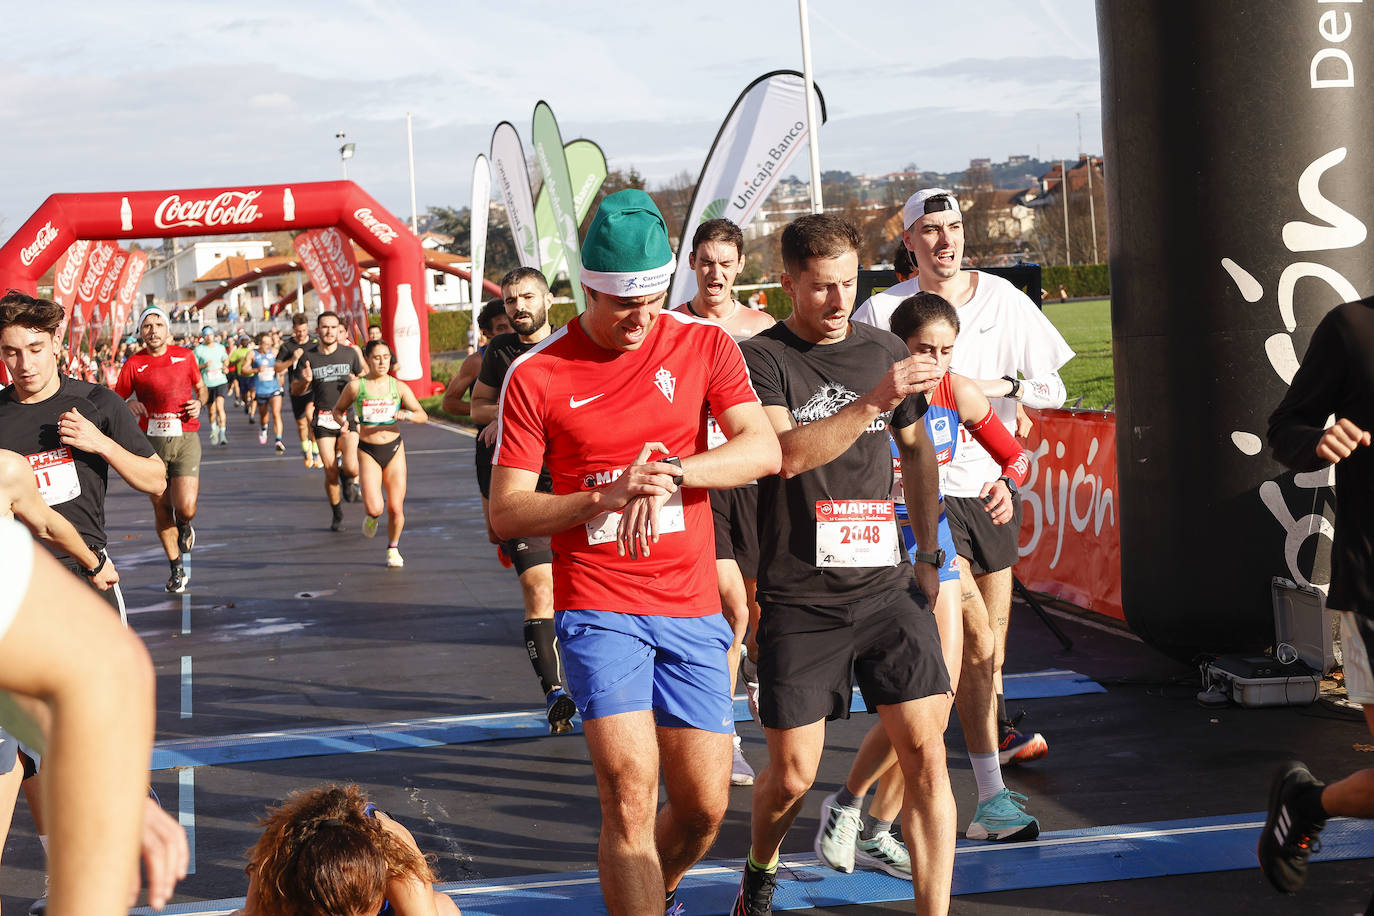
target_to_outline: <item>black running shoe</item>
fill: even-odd
[[[344,502],[353,502],[353,497],[352,487],[353,483],[352,478],[345,475],[340,475],[340,481],[341,497]]]
[[[1319,849],[1318,835],[1325,825],[1325,819],[1315,819],[1299,810],[1294,802],[1298,796],[1322,785],[1300,761],[1290,761],[1281,766],[1272,780],[1267,818],[1257,847],[1257,857],[1263,873],[1278,891],[1289,894],[1295,893],[1304,885],[1310,855]]]
[[[173,569],[165,587],[167,592],[172,593],[183,593],[188,586],[189,578],[183,567],[179,566]]]
[[[772,901],[776,886],[776,871],[755,870],[746,860],[740,888],[737,898],[728,916],[772,916]]]
[[[178,544],[180,552],[184,554],[189,553],[193,550],[195,543],[195,531],[192,525],[188,523],[178,525]]]

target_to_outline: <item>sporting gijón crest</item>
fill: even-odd
[[[673,401],[676,383],[676,379],[667,369],[660,366],[659,370],[655,374],[655,385],[667,399],[671,404]]]

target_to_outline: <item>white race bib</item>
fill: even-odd
[[[821,568],[847,567],[852,568],[886,567],[899,565],[901,560],[894,502],[889,500],[823,501],[816,502],[816,565]]]
[[[904,485],[900,458],[895,455],[891,457],[894,478],[891,495],[894,502],[898,504],[905,505],[904,491]]]
[[[708,414],[707,421],[707,449],[713,449],[728,442],[727,438],[720,428],[714,417]]]
[[[148,418],[147,433],[148,437],[172,437],[181,436],[183,431],[181,418],[175,414],[150,414]]]
[[[373,425],[380,425],[394,422],[398,406],[395,400],[388,398],[364,398],[360,400],[361,406],[360,419],[362,423]]]
[[[54,506],[71,500],[77,497],[81,491],[75,463],[69,448],[62,446],[57,449],[29,456],[28,457],[42,500],[49,506]]]
[[[318,426],[325,429],[337,430],[341,428],[334,418],[332,413],[327,411],[317,411],[316,416],[316,421]]]
[[[685,517],[682,499],[682,491],[678,488],[658,511],[658,531],[660,535],[685,531]],[[614,541],[623,512],[616,511],[603,513],[586,523],[587,538],[588,544],[593,546]]]

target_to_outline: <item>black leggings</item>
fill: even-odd
[[[384,470],[394,457],[402,444],[402,440],[399,435],[397,438],[385,443],[372,443],[360,441],[358,445],[360,451],[370,456]]]

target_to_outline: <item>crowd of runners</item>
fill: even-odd
[[[553,734],[569,733],[580,715],[601,801],[598,875],[612,914],[686,914],[678,883],[714,843],[733,786],[751,786],[751,833],[732,916],[771,914],[781,845],[817,775],[828,721],[850,717],[854,684],[875,718],[840,789],[822,800],[814,849],[822,863],[843,873],[865,866],[911,880],[918,914],[948,910],[957,826],[943,736],[957,717],[975,779],[978,802],[964,835],[983,842],[1031,841],[1040,833],[1029,799],[1006,788],[1001,768],[1044,758],[1050,743],[1009,716],[1002,688],[1022,486],[1028,472],[1026,407],[1059,407],[1066,396],[1058,371],[1074,353],[1026,295],[998,276],[963,268],[963,216],[954,194],[927,188],[906,201],[901,242],[913,275],[857,304],[860,236],[837,216],[801,216],[782,232],[783,287],[794,307],[781,322],[738,301],[732,288],[745,260],[741,230],[723,218],[703,222],[688,243],[698,291],[688,303],[664,303],[675,260],[665,222],[649,195],[629,189],[603,199],[581,249],[587,311],[559,329],[548,323],[553,300],[546,277],[531,267],[510,271],[478,319],[486,345],[460,366],[442,400],[445,412],[470,415],[486,531],[503,563],[514,569],[524,608],[523,638]],[[104,500],[109,468],[150,498],[173,593],[188,587],[186,555],[194,551],[203,416],[212,446],[224,446],[240,406],[260,445],[284,454],[282,399],[289,397],[304,466],[321,470],[331,530],[344,529],[343,501],[363,504],[362,534],[373,538],[387,514],[385,566],[400,567],[407,461],[399,424],[429,419],[378,335],[355,347],[335,313],[295,317],[290,331],[222,342],[210,327],[189,348],[171,342],[167,313],[150,306],[137,318],[140,343],[109,389],[59,372],[60,306],[14,292],[0,299],[0,350],[13,384],[0,392],[0,500],[57,558],[65,573],[12,522],[0,522],[0,551],[24,560],[0,596],[0,622],[13,618],[0,660],[42,638],[37,604],[67,593],[72,637],[113,640],[124,661],[93,667],[93,677],[148,687],[147,657],[92,597],[123,611],[118,572],[106,551]],[[132,740],[103,743],[62,736],[103,707],[81,693],[49,727],[50,764],[24,729],[0,733],[0,806],[8,813],[22,783],[45,843],[53,841],[51,913],[116,913],[140,849],[156,907],[185,869],[185,838],[154,802],[140,802],[129,759],[147,759],[152,705],[118,713]],[[247,913],[334,912],[456,913],[409,833],[351,786],[304,790],[273,810],[250,857]],[[1278,777],[1259,857],[1266,874],[1284,891],[1301,886],[1313,840],[1329,813],[1368,814],[1369,771],[1325,788],[1297,763]],[[1371,444],[1362,416],[1322,431],[1341,384],[1304,367],[1272,431],[1294,467],[1341,461],[1337,484]],[[72,825],[81,816],[110,827],[101,881],[78,881],[69,856],[92,845]],[[741,682],[767,743],[767,763],[756,773],[741,751],[732,699]],[[0,688],[47,697],[76,675],[69,663],[39,674],[3,663]],[[1371,683],[1360,634],[1347,651],[1353,694]],[[73,767],[106,790],[74,789]],[[1369,586],[1346,585],[1357,608]],[[1346,319],[1366,336],[1364,311]],[[38,805],[44,781],[56,805]]]

